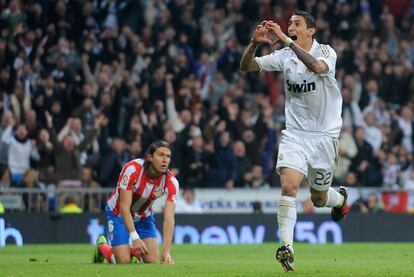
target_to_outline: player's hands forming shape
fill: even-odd
[[[145,255],[149,254],[149,252],[143,240],[139,239],[133,241],[133,246],[136,250],[139,253],[137,254]]]
[[[277,42],[277,38],[276,40],[273,40],[268,37],[270,28],[267,28],[267,24],[272,23],[274,22],[270,21],[262,21],[256,28],[255,32],[254,32],[252,40],[256,43],[261,44],[261,43],[265,43],[273,45]]]
[[[285,35],[281,29],[280,25],[272,21],[268,21],[265,25],[265,27],[268,31],[269,33],[274,34],[277,38],[277,40],[285,41],[288,37]]]
[[[174,261],[169,253],[163,253],[160,258],[161,265],[162,264],[175,264],[175,262]]]

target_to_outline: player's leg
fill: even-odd
[[[130,247],[128,244],[124,245],[113,246],[112,248],[114,259],[115,257],[115,263],[120,264],[129,264],[131,261]]]
[[[293,245],[293,232],[296,221],[296,195],[298,191],[304,176],[303,174],[297,170],[290,168],[285,167],[280,170],[281,188],[281,197],[279,202],[278,211],[278,215],[277,215],[279,227],[280,238],[283,245]]]
[[[283,132],[281,142],[279,147],[279,151],[276,169],[280,175],[281,185],[281,195],[278,207],[278,212],[277,217],[279,228],[279,232],[282,246],[277,249],[276,256],[277,260],[281,263],[284,271],[294,270],[293,247],[293,239],[294,229],[296,222],[297,215],[296,208],[296,195],[303,179],[307,172],[307,165],[306,160],[300,139],[296,136],[288,132]]]
[[[319,139],[318,145],[311,161],[308,172],[308,179],[311,185],[311,199],[315,207],[332,207],[332,216],[333,220],[337,221],[343,218],[349,211],[348,205],[346,204],[347,190],[342,186],[338,191],[334,190],[331,186],[337,161],[336,140],[328,137]]]
[[[124,223],[122,218],[119,216],[114,216],[111,211],[107,211],[108,231],[109,245],[100,246],[100,250],[105,257],[106,260],[111,263],[124,264],[130,263],[131,259],[130,249],[129,242],[129,233]],[[110,250],[112,250],[112,254],[111,256]]]
[[[105,237],[106,236],[101,235],[97,238],[96,245],[93,256],[93,263],[104,263],[105,259],[105,257],[102,251],[100,250],[104,248],[104,245],[107,245],[107,241]],[[112,256],[112,250],[111,248],[110,253]]]
[[[279,202],[277,219],[278,221],[280,238],[283,245],[277,249],[276,258],[282,265],[283,270],[286,271],[294,270],[293,238],[297,215],[296,206],[296,196],[303,178],[304,174],[295,169],[289,168],[280,168],[280,174],[282,190],[282,194]]]
[[[142,258],[145,263],[157,263],[158,259],[158,239],[156,238],[145,238],[147,239],[143,239],[148,249],[149,254],[147,255],[143,255]]]
[[[139,235],[146,245],[149,253],[146,255],[142,255],[142,258],[145,263],[157,263],[158,255],[158,245],[157,232],[153,215],[151,215],[146,218],[141,220],[135,224],[137,230]]]

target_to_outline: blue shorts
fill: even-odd
[[[129,233],[125,225],[121,216],[115,216],[110,209],[106,209],[107,227],[107,232],[108,242],[111,246],[128,245],[130,244],[130,240]],[[155,220],[152,214],[151,216],[134,223],[136,229],[141,239],[152,238],[157,238],[157,232],[155,224]]]
[[[22,186],[22,182],[24,177],[24,174],[22,173],[18,174],[20,173],[14,173],[16,174],[11,174],[11,180],[13,184],[14,182],[17,186],[21,187]]]

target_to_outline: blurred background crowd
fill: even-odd
[[[241,56],[257,24],[266,19],[277,21],[285,32],[292,11],[299,9],[309,11],[317,20],[318,32],[316,38],[318,42],[331,45],[338,54],[336,74],[343,98],[343,127],[340,139],[340,157],[334,185],[373,187],[391,189],[414,188],[413,154],[414,132],[413,120],[414,102],[414,4],[407,0],[357,0],[353,1],[331,0],[320,1],[280,0],[229,0],[225,1],[199,0],[76,0],[36,1],[0,0],[0,187],[115,187],[120,170],[127,161],[141,156],[151,141],[162,139],[172,143],[174,148],[171,166],[183,188],[246,188],[279,187],[279,182],[275,170],[278,141],[285,122],[284,109],[283,76],[280,72],[244,73],[238,69]],[[275,50],[264,44],[257,51],[257,55],[265,55]]]

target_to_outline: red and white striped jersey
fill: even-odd
[[[166,195],[166,201],[176,203],[176,200],[179,189],[179,184],[177,180],[169,170],[167,174],[164,174],[155,180],[149,180],[147,171],[143,169],[144,160],[140,159],[134,159],[125,164],[119,176],[117,186],[110,195],[107,202],[108,206],[116,217],[120,214],[120,190],[132,190],[133,194],[131,207],[131,211],[134,221],[138,221],[153,214],[152,205],[155,200],[161,196]]]

